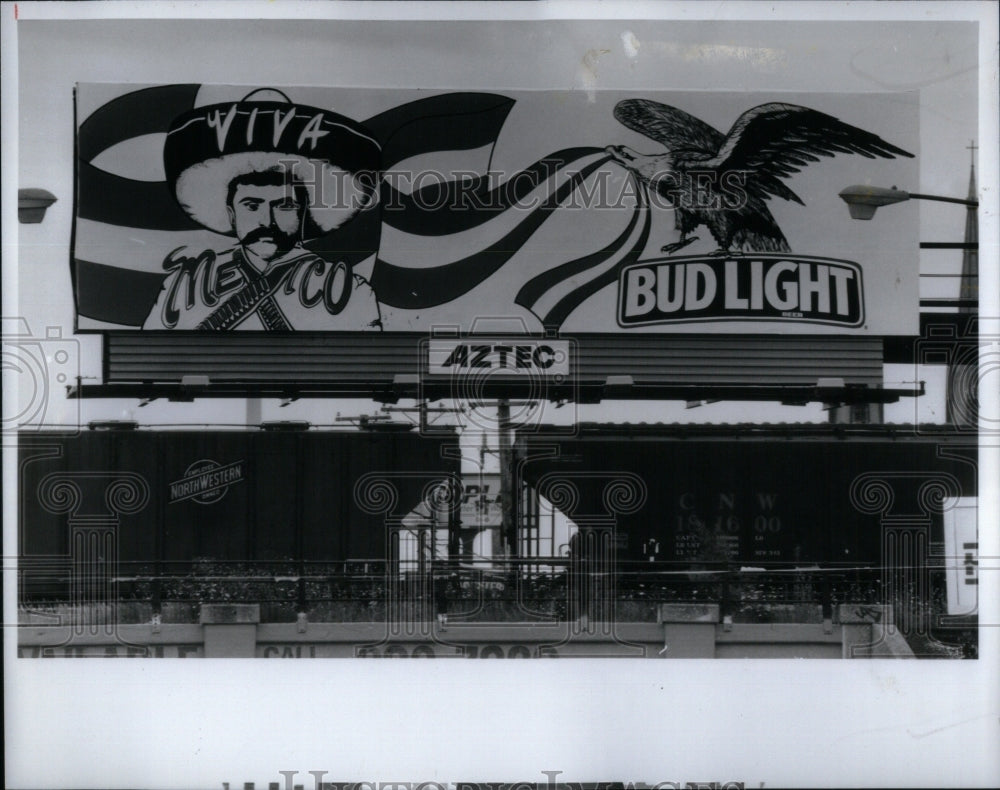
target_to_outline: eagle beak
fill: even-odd
[[[623,165],[627,166],[636,159],[625,146],[617,145],[611,145],[604,148],[605,152],[614,158],[618,162]]]

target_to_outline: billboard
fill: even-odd
[[[499,474],[483,473],[463,476],[463,489],[459,513],[460,523],[463,529],[497,527],[502,524],[501,480]]]
[[[949,615],[975,615],[978,605],[979,565],[979,541],[977,527],[977,501],[971,496],[948,501],[944,510],[944,540],[947,574],[947,599]]]
[[[918,94],[868,94],[564,91],[459,92],[272,86],[79,84],[77,88],[77,186],[72,264],[79,331],[401,333],[429,336],[443,327],[465,336],[492,318],[513,322],[524,335],[657,334],[915,335],[918,331],[917,212],[904,203],[874,222],[854,222],[836,193],[850,184],[918,185]],[[432,369],[467,351],[458,344],[430,349]],[[539,366],[538,347],[508,353],[509,366]]]

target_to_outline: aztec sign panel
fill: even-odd
[[[895,207],[873,222],[853,222],[836,193],[853,182],[917,186],[918,106],[916,95],[557,92],[455,92],[193,85],[83,85],[77,86],[77,190],[72,263],[79,331],[405,332],[431,337],[443,327],[464,338],[483,320],[514,321],[524,335],[550,338],[587,334],[673,333],[907,335],[917,333],[917,212],[911,204]],[[483,359],[542,369],[555,357],[535,343],[490,350]],[[449,355],[465,366],[480,350],[445,343],[429,365],[446,368]]]

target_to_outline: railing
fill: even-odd
[[[617,562],[606,572],[578,558],[538,557],[526,560],[497,562],[491,567],[476,567],[453,561],[426,561],[423,571],[399,572],[387,561],[306,562],[290,561],[227,562],[208,560],[151,563],[119,562],[114,572],[98,581],[102,590],[86,596],[91,612],[76,611],[68,591],[80,587],[66,563],[60,571],[41,577],[22,569],[20,604],[23,615],[47,618],[69,606],[74,620],[112,618],[119,624],[150,622],[198,622],[200,605],[214,603],[259,603],[262,622],[346,622],[420,623],[446,616],[449,623],[574,621],[586,616],[590,622],[654,622],[659,603],[717,604],[722,622],[829,622],[838,604],[907,606],[907,611],[919,610],[921,627],[910,637],[959,644],[965,656],[976,656],[978,640],[974,619],[952,624],[945,615],[943,569],[932,571],[930,588],[905,590],[891,585],[880,567],[831,565],[823,567],[773,566],[765,570],[740,568],[724,563]]]
[[[838,602],[881,603],[883,588],[879,567],[773,567],[767,570],[738,569],[724,563],[617,562],[614,570],[602,571],[565,557],[538,557],[525,560],[498,562],[491,567],[478,567],[453,561],[427,561],[421,570],[398,572],[386,561],[360,560],[334,562],[298,561],[239,562],[207,560],[150,563],[120,562],[110,577],[119,602],[146,604],[159,613],[166,604],[253,602],[288,612],[305,612],[321,607],[338,606],[357,615],[379,615],[389,604],[432,602],[436,611],[460,615],[488,602],[495,608],[537,612],[539,616],[572,617],[609,603],[717,602],[724,613],[764,619],[776,606],[820,606],[825,617]],[[71,579],[66,570],[40,579],[22,575],[22,601],[25,605],[54,604],[67,600]]]

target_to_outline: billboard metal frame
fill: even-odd
[[[603,400],[685,400],[773,401],[789,405],[800,405],[812,402],[851,404],[864,403],[895,403],[902,397],[916,397],[926,394],[923,381],[913,388],[875,388],[818,382],[814,385],[639,385],[606,379],[546,388],[544,400],[555,401],[566,400],[573,393],[579,403],[597,403]],[[397,377],[396,381],[385,387],[373,387],[369,385],[247,382],[216,384],[193,382],[129,382],[106,384],[79,384],[67,387],[69,398],[134,398],[148,400],[163,398],[175,401],[191,401],[195,398],[219,398],[268,397],[294,399],[307,398],[370,397],[378,402],[393,403],[405,398],[437,400],[454,395],[450,383],[420,386],[415,377]],[[478,392],[483,398],[524,397],[526,385],[506,382],[482,387]]]

